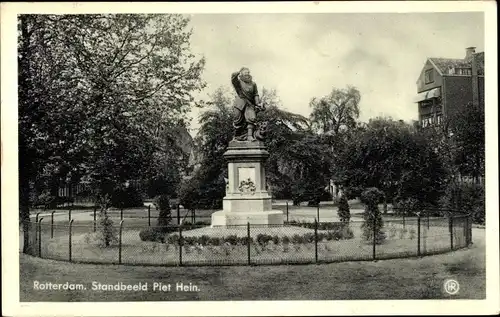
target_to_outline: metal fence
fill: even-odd
[[[305,222],[291,221],[282,225],[253,225],[214,227],[201,224],[172,224],[165,228],[158,228],[155,224],[138,222],[134,219],[123,219],[116,221],[105,230],[98,221],[92,222],[70,220],[55,222],[53,217],[40,217],[31,222],[29,228],[29,253],[37,257],[83,263],[98,263],[165,266],[286,264],[301,263],[323,263],[362,260],[373,260],[427,255],[451,251],[469,246],[472,242],[472,223],[469,216],[431,217],[412,217],[385,219],[379,232],[374,224],[363,221],[339,222]],[[103,232],[109,232],[109,245],[104,245]]]

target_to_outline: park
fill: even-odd
[[[345,87],[331,86],[325,96],[309,95],[308,116],[290,110],[274,87],[263,87],[252,74],[252,64],[235,64],[229,73],[220,72],[230,87],[205,82],[203,72],[211,60],[195,55],[190,47],[192,33],[187,27],[191,18],[181,15],[20,15],[19,20],[19,218],[21,301],[124,301],[306,299],[398,299],[485,298],[485,276],[484,105],[465,98],[459,102],[460,110],[426,127],[419,120],[405,121],[386,116],[373,116],[364,121],[360,119],[363,90],[346,83]],[[156,289],[150,292],[100,293],[90,288],[89,280],[106,286],[125,282],[135,286],[146,281]],[[34,292],[31,281],[54,281],[61,276],[81,286],[78,291]],[[443,291],[441,279],[456,278],[469,286],[454,298]],[[177,281],[186,290],[166,295]],[[209,83],[211,91],[205,98],[199,96]],[[197,118],[190,113],[195,109],[200,112]],[[198,123],[196,134],[189,127]]]

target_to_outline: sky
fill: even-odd
[[[198,56],[206,56],[206,66],[202,77],[208,85],[197,97],[205,98],[218,87],[225,86],[230,89],[230,74],[244,66],[249,67],[260,91],[264,87],[276,90],[286,110],[308,116],[311,111],[309,103],[312,98],[326,96],[334,88],[345,88],[349,85],[355,86],[361,92],[360,111],[360,121],[366,121],[375,116],[386,116],[407,121],[417,119],[417,107],[412,101],[416,93],[416,81],[427,57],[464,58],[466,47],[475,46],[477,52],[484,51],[484,13],[464,12],[460,13],[329,13],[289,14],[205,14],[191,15],[190,28],[192,26],[191,49]],[[197,118],[201,110],[195,109],[192,113],[191,134],[195,134],[199,126]]]

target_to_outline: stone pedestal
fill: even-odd
[[[265,168],[264,164],[269,154],[266,149],[264,143],[259,141],[250,142],[246,141],[231,141],[224,156],[228,163],[228,179],[226,187],[226,195],[223,200],[223,210],[212,213],[212,227],[216,226],[243,225],[248,223],[253,224],[283,224],[283,213],[279,210],[272,210],[272,204],[271,195],[268,191],[266,181]]]

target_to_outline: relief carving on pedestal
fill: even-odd
[[[249,178],[246,180],[242,180],[239,185],[238,190],[242,193],[254,194],[256,189],[254,182]]]

